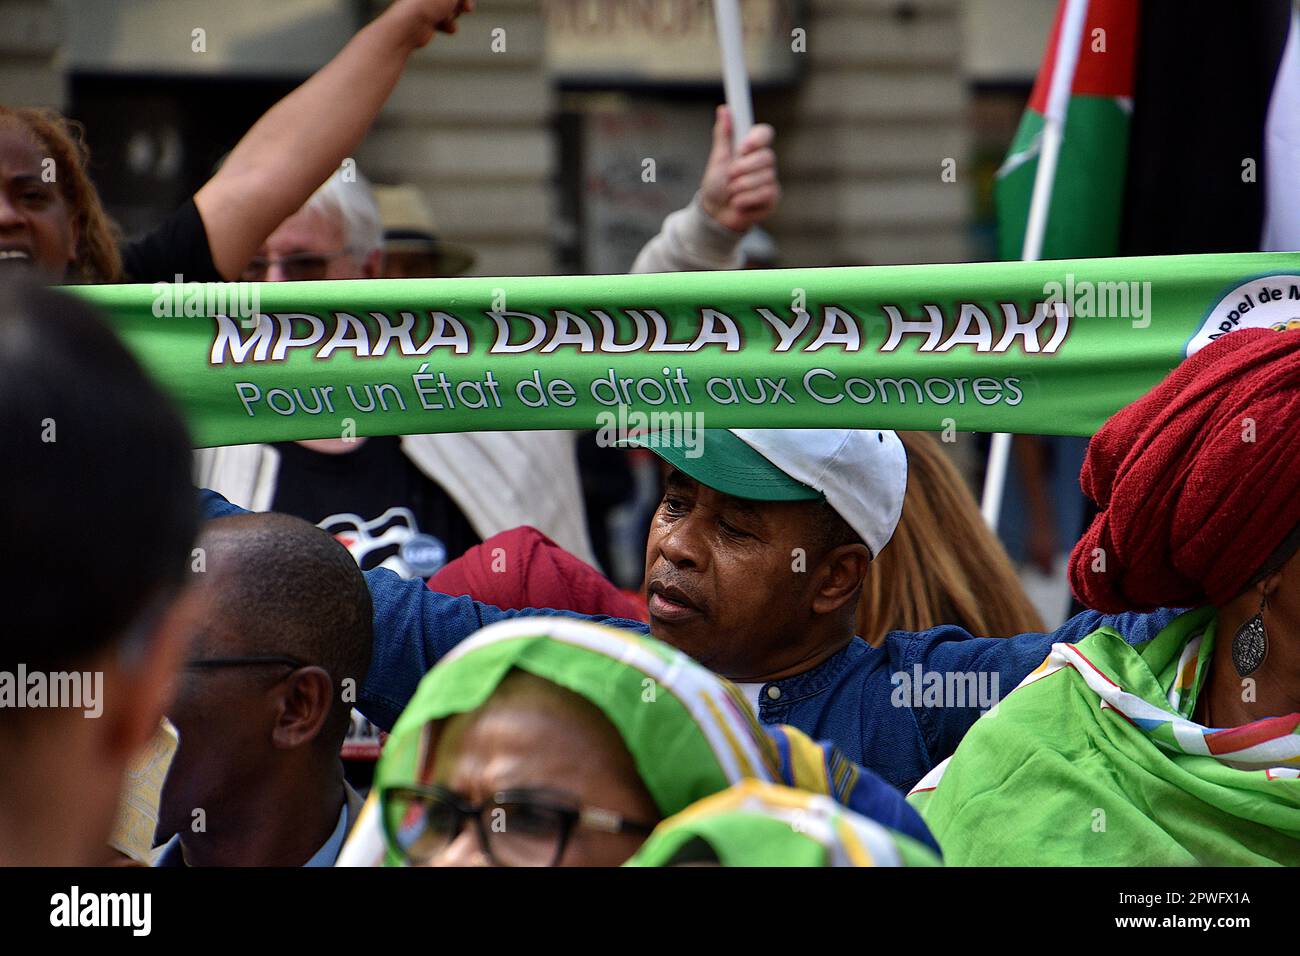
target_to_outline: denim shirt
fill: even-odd
[[[1150,640],[1181,611],[1163,609],[1152,612],[1105,615],[1090,610],[1079,614],[1054,631],[1003,638],[976,638],[957,626],[945,625],[921,632],[890,632],[878,648],[857,637],[824,662],[801,674],[764,684],[759,694],[761,722],[790,724],[814,739],[834,743],[849,759],[870,769],[900,790],[907,791],[935,765],[951,755],[967,730],[985,708],[965,690],[983,687],[995,701],[1008,693],[1045,659],[1053,642],[1075,643],[1102,626],[1114,628],[1132,645]],[[644,622],[545,609],[507,611],[468,598],[432,592],[421,579],[405,579],[383,568],[365,572],[374,606],[374,641],[371,668],[358,695],[357,708],[376,725],[389,730],[427,672],[458,643],[487,625],[509,618],[543,615],[577,617],[648,634],[649,628]],[[212,491],[203,491],[203,506],[206,519],[244,512]],[[963,689],[932,701],[925,690],[938,684]]]

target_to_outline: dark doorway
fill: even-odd
[[[129,238],[145,232],[189,197],[210,177],[217,162],[267,109],[305,79],[269,79],[77,73],[70,78],[70,116],[84,124],[91,151],[91,173],[108,210]]]

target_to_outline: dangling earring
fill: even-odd
[[[1231,651],[1234,666],[1240,676],[1244,678],[1259,668],[1267,657],[1268,645],[1267,633],[1262,616],[1267,599],[1262,597],[1259,611],[1242,625],[1234,636]]]

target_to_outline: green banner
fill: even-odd
[[[1300,253],[1289,253],[608,276],[89,286],[72,290],[106,310],[122,337],[183,408],[198,446],[330,437],[509,429],[681,427],[681,414],[692,427],[857,427],[1089,435],[1116,410],[1145,392],[1182,359],[1214,338],[1241,326],[1300,327]]]

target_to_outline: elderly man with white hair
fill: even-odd
[[[365,570],[383,565],[407,577],[427,577],[483,539],[521,525],[531,525],[586,562],[596,564],[587,527],[575,450],[575,431],[523,431],[343,438],[207,449],[198,453],[197,482],[254,511],[276,510],[304,518],[339,536]],[[759,124],[733,149],[730,112],[717,108],[712,147],[696,198],[666,219],[662,231],[647,243],[632,268],[636,273],[737,268],[744,263],[739,249],[748,230],[771,214],[780,198],[771,126]],[[383,229],[376,197],[364,176],[350,166],[339,170],[271,234],[243,273],[246,281],[276,281],[373,278],[383,276]]]
[[[342,438],[206,449],[197,453],[197,479],[241,506],[257,511],[274,510],[302,517],[337,535],[365,570],[383,565],[409,577],[427,577],[482,539],[519,525],[532,525],[587,562],[594,562],[585,522],[572,433],[561,431],[522,431]],[[245,272],[246,281],[275,281],[374,278],[382,274],[382,228],[375,198],[364,176],[350,168],[339,170],[269,236]]]

